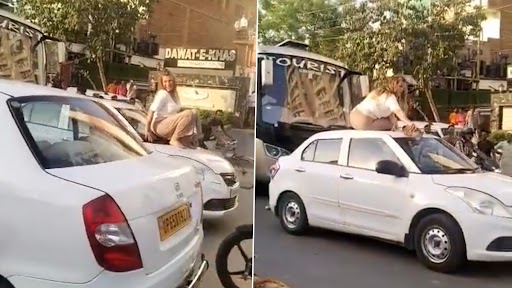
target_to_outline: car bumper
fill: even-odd
[[[234,210],[238,207],[238,195],[235,195],[229,198],[215,199],[211,199],[205,202],[203,207],[204,207],[203,213],[205,219],[211,219],[220,218],[224,216]]]
[[[269,170],[271,166],[277,162],[277,159],[275,158],[270,157],[263,152],[265,151],[261,151],[261,153],[257,153],[256,158],[257,156],[255,163],[256,163],[255,176],[256,181],[260,182],[261,183],[268,184],[270,181],[270,174]]]
[[[462,218],[466,220],[461,225],[465,238],[467,249],[467,258],[471,261],[497,262],[506,261],[512,261],[512,219],[504,218],[474,214],[466,215]]]
[[[125,273],[117,273],[104,271],[87,283],[73,284],[62,282],[19,276],[12,276],[7,279],[17,288],[67,288],[71,287],[82,288],[109,288],[113,287],[134,288],[197,288],[209,267],[208,263],[205,259],[204,254],[200,253],[202,241],[202,236],[201,241],[197,241],[192,248],[177,259],[175,259],[155,272],[147,275],[143,270],[139,270]]]

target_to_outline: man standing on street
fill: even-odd
[[[495,151],[494,146],[495,148],[495,143],[489,139],[490,134],[489,131],[483,130],[481,132],[480,140],[481,139],[477,144],[478,149],[484,154],[488,157],[492,159],[495,159]]]

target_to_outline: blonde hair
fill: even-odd
[[[180,103],[179,98],[177,91],[177,87],[176,78],[174,74],[170,71],[166,69],[165,69],[160,73],[159,77],[158,82],[159,89],[164,89],[163,80],[164,77],[171,77],[173,81],[172,90],[173,91],[167,91],[171,96],[175,102],[179,104]]]
[[[399,95],[398,90],[398,86],[399,84],[403,85],[406,82],[404,77],[400,75],[393,75],[393,76],[386,78],[384,82],[383,80],[377,88],[370,92],[369,96],[372,97],[377,97],[383,94],[383,93],[387,93],[395,95],[398,99],[402,95]]]

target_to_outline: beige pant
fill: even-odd
[[[351,111],[350,115],[350,119],[351,125],[354,129],[359,130],[366,130],[385,131],[389,131],[393,129],[397,121],[395,116],[396,115],[392,114],[388,117],[384,118],[378,118],[376,119],[368,116],[363,113],[356,107]]]
[[[169,140],[171,145],[181,141],[179,140],[185,137],[197,135],[198,131],[197,125],[198,121],[198,116],[191,110],[185,110],[181,112],[163,119],[154,121],[153,126],[153,132],[158,136]]]

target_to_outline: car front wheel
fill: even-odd
[[[415,248],[418,259],[428,268],[435,271],[445,273],[450,273],[455,272],[461,268],[467,261],[466,252],[466,246],[462,230],[456,221],[450,216],[443,214],[433,214],[422,219],[419,223],[415,231]]]
[[[288,192],[283,195],[279,201],[278,205],[279,209],[279,214],[281,226],[285,229],[288,233],[296,235],[304,234],[309,226],[307,217],[305,207],[301,199],[298,195],[294,193]]]

